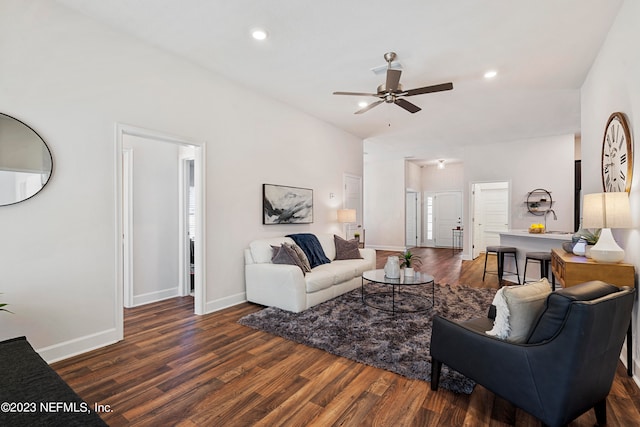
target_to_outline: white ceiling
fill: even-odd
[[[460,146],[580,132],[580,88],[623,0],[383,0],[135,0],[57,0],[62,4],[208,68],[232,81],[290,105],[367,140],[367,151],[384,152],[401,157],[413,156],[420,159],[458,159]],[[383,104],[362,115],[353,115],[360,97],[334,96],[333,91],[374,92],[385,76],[372,73],[371,68],[385,64],[383,53],[394,50],[403,68],[401,82],[406,89],[452,81],[453,91],[414,96],[408,99],[423,109],[414,115],[392,104]],[[257,42],[250,37],[250,29],[265,27],[271,36],[264,42]],[[489,82],[482,75],[490,69],[498,70],[498,76]]]

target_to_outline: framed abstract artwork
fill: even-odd
[[[268,184],[263,184],[263,224],[267,225],[276,224],[308,224],[313,223],[313,190],[311,189]]]

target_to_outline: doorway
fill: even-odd
[[[204,314],[205,288],[203,261],[204,257],[204,145],[198,142],[132,126],[118,124],[116,128],[116,188],[117,222],[116,227],[118,272],[117,277],[116,302],[119,322],[117,328],[119,335],[123,337],[123,307],[129,307],[160,299],[190,294],[193,281],[194,310],[195,314]],[[153,282],[164,279],[160,276],[140,280],[144,275],[141,271],[153,272],[154,268],[167,269],[170,282],[155,289]],[[134,162],[138,157],[147,157],[146,161]],[[134,206],[142,207],[134,215]],[[159,183],[161,189],[154,192]]]
[[[507,231],[510,227],[509,192],[510,185],[509,182],[500,182],[478,183],[472,184],[471,201],[473,216],[471,223],[472,249],[472,256],[474,260],[488,245],[500,245],[499,231]]]
[[[349,239],[353,239],[355,233],[360,233],[360,242],[364,243],[365,236],[362,228],[363,220],[362,185],[362,177],[345,173],[343,176],[343,185],[344,189],[343,198],[343,209],[354,209],[356,212],[356,222],[346,224],[346,238]]]

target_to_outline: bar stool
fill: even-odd
[[[551,252],[527,252],[525,256],[526,256],[524,272],[523,283],[527,283],[526,278],[527,265],[530,260],[535,262],[539,262],[540,266],[540,280],[544,277],[548,278],[549,272],[549,268],[551,260]]]
[[[515,275],[518,280],[518,284],[520,284],[518,267],[517,260],[517,250],[515,247],[503,246],[487,246],[485,253],[485,259],[483,275],[483,282],[487,273],[492,274],[497,274],[499,281],[499,285],[502,286],[502,279],[504,275]],[[516,268],[516,272],[504,272],[504,259],[505,255],[509,255],[513,256]],[[496,253],[497,259],[497,271],[487,271],[487,259],[489,253]]]

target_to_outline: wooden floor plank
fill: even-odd
[[[53,364],[53,368],[89,403],[109,404],[112,411],[99,414],[111,427],[177,425],[186,427],[203,426],[403,426],[511,426],[540,427],[541,422],[478,385],[471,395],[455,394],[445,390],[431,391],[428,383],[409,379],[390,372],[364,365],[240,325],[237,319],[263,308],[247,302],[209,315],[197,316],[193,314],[193,297],[182,297],[125,310],[125,341]],[[458,250],[416,248],[415,252],[423,258],[422,270],[432,274],[438,283],[498,289],[495,275],[482,282],[484,255],[474,261],[462,261]],[[640,390],[620,362],[608,402],[608,426],[640,425]],[[596,422],[592,410],[570,423],[571,427],[591,426]],[[382,267],[392,252],[378,251],[377,266]],[[495,268],[495,257],[489,256],[489,268]]]

